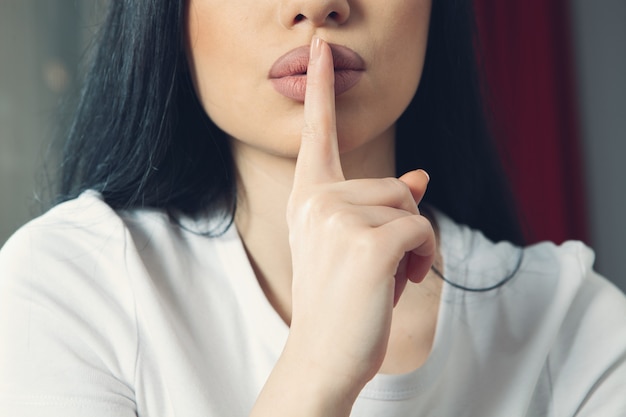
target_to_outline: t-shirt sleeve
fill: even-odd
[[[96,197],[88,196],[60,206],[19,230],[6,244],[0,253],[0,415],[15,417],[114,417],[136,416],[133,385],[137,346],[133,298],[125,271],[124,252],[126,238],[123,224],[114,212]]]
[[[566,319],[559,333],[558,342],[549,359],[549,364],[555,389],[553,394],[555,410],[555,415],[585,417],[599,416],[608,417],[619,417],[626,416],[626,298],[623,293],[602,277],[593,271],[591,266],[593,257],[588,249],[581,256],[584,279],[571,305]]]

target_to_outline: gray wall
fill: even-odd
[[[587,175],[587,184],[592,244],[597,254],[596,268],[626,291],[626,0],[572,0],[574,37],[578,74],[582,131],[584,140],[583,151]]]
[[[63,28],[58,12],[63,10],[46,6],[57,6],[56,1],[44,2],[18,0],[4,1],[0,2],[0,239],[2,242],[13,229],[36,212],[33,203],[33,195],[35,176],[42,161],[43,151],[46,145],[49,131],[53,128],[56,102],[69,85],[69,66],[65,54],[66,45],[55,41],[65,36],[55,30]]]
[[[59,115],[57,109],[61,96],[73,87],[80,55],[101,14],[103,0],[0,0],[0,246],[18,226],[39,213],[36,190],[45,188],[45,179],[40,168],[43,160],[54,161],[55,154],[47,152]],[[597,269],[626,290],[626,267],[622,259],[626,254],[626,65],[626,0],[573,0],[573,27],[581,103],[582,127],[593,244],[597,252]]]
[[[55,154],[51,141],[57,132],[60,101],[70,89],[75,88],[76,70],[82,52],[95,27],[95,23],[102,8],[101,1],[51,0],[0,0],[0,246],[17,227],[41,212],[39,190],[45,190],[46,178],[42,166],[45,162],[51,166],[55,165]]]

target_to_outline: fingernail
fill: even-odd
[[[315,36],[312,40],[310,51],[310,55],[309,62],[313,62],[317,60],[321,55],[321,49],[322,41],[319,37]]]
[[[417,170],[421,172],[426,176],[428,183],[430,180],[430,176],[425,170],[421,169]]]

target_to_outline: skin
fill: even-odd
[[[425,189],[426,178],[418,173],[411,174],[403,181],[389,179],[379,180],[362,179],[346,181],[342,169],[335,126],[332,59],[328,46],[321,40],[313,39],[304,114],[305,120],[300,151],[296,165],[293,189],[288,202],[287,217],[293,261],[293,310],[291,331],[285,350],[256,403],[253,415],[276,414],[275,405],[279,403],[282,414],[347,416],[361,388],[380,368],[384,360],[391,331],[394,301],[408,278],[420,283],[433,261],[436,249],[434,233],[429,221],[418,213],[413,194],[420,196]],[[406,268],[399,268],[404,259]],[[353,264],[344,259],[356,259]]]
[[[430,0],[392,0],[384,2],[369,0],[324,0],[313,2],[301,0],[237,0],[225,2],[220,0],[188,0],[188,38],[190,66],[200,100],[211,119],[237,141],[236,146],[248,146],[247,153],[260,152],[273,156],[295,158],[297,154],[304,120],[302,104],[279,95],[268,80],[268,71],[278,58],[294,48],[309,44],[313,36],[317,35],[329,42],[348,46],[362,56],[368,67],[357,86],[338,98],[336,107],[338,132],[342,154],[377,140],[392,141],[394,122],[411,100],[418,86],[423,64],[430,11]],[[296,20],[297,15],[307,16],[302,20]],[[331,12],[337,13],[336,17],[328,18]]]
[[[428,176],[421,170],[394,179],[394,125],[418,86],[424,57],[430,0],[353,1],[327,0],[316,2],[267,0],[260,3],[252,1],[189,0],[188,39],[190,61],[198,94],[209,116],[230,136],[241,193],[235,221],[262,289],[278,313],[291,327],[286,347],[256,402],[252,415],[347,416],[361,388],[378,372],[408,372],[424,363],[432,345],[440,292],[439,281],[426,274],[437,253],[435,234],[429,221],[416,208],[427,187]],[[277,57],[302,44],[304,39],[312,39],[305,105],[278,95],[267,78],[267,72]],[[335,99],[332,57],[328,44],[319,38],[349,46],[363,56],[368,66],[359,84],[347,93]],[[245,11],[254,7],[254,19]]]

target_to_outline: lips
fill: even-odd
[[[295,49],[285,54],[276,61],[270,70],[269,77],[275,89],[284,96],[297,101],[304,102],[306,87],[306,74],[308,66],[310,46],[306,45]],[[354,51],[344,46],[329,43],[332,52],[335,74],[335,96],[339,96],[354,87],[358,82],[365,68],[365,64],[362,58]]]

